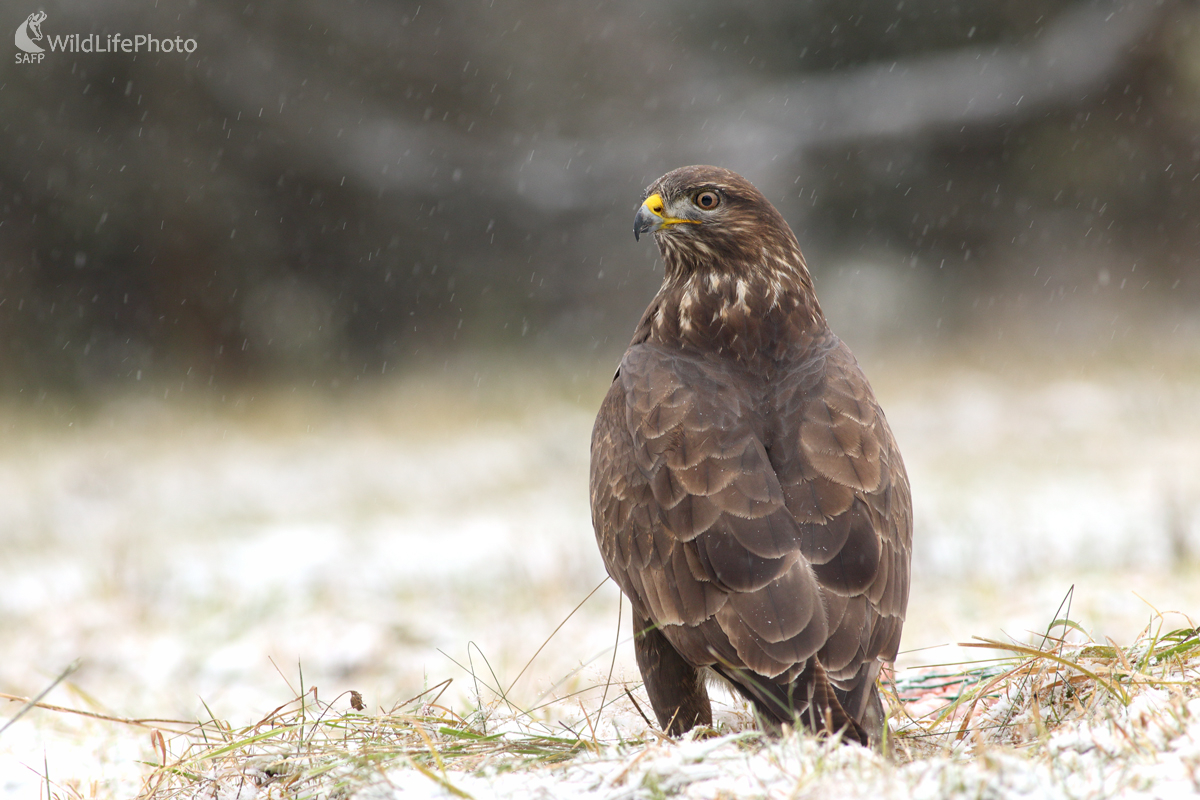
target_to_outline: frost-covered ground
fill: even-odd
[[[197,398],[143,394],[84,411],[12,406],[4,409],[0,485],[0,693],[32,697],[77,657],[82,663],[44,702],[127,718],[222,719],[246,725],[313,685],[323,700],[356,689],[371,709],[388,709],[446,678],[455,679],[442,701],[456,709],[493,699],[469,674],[508,686],[553,631],[604,577],[590,529],[586,483],[588,435],[611,364],[536,373],[507,364],[423,372],[331,399],[290,391]],[[1072,617],[1096,637],[1130,641],[1157,608],[1200,616],[1200,372],[1174,363],[1109,363],[1072,371],[1037,363],[1021,370],[960,358],[927,363],[881,361],[866,364],[904,452],[915,494],[917,546],[902,668],[979,657],[954,643],[1045,628],[1073,583]],[[1085,759],[1098,740],[1121,739],[1098,719],[1095,731],[1065,730],[1050,763],[1001,752],[984,757],[939,756],[892,769],[870,754],[791,740],[756,748],[728,739],[651,747],[635,753],[614,747],[553,769],[459,776],[454,785],[476,796],[636,796],[675,791],[695,797],[826,794],[837,775],[860,774],[857,796],[975,796],[987,785],[999,796],[1101,796],[1137,786],[1148,796],[1168,796],[1196,782],[1197,712],[1184,702],[1160,745],[1134,748],[1119,780]],[[0,798],[33,797],[48,782],[61,796],[133,796],[157,757],[146,729],[34,709],[0,736]],[[599,704],[599,693],[569,694],[604,683],[617,635],[617,593],[608,583],[570,619],[511,689],[513,702],[525,708],[562,697],[539,712],[543,725],[576,725]],[[421,773],[397,768],[367,792],[371,796],[412,796],[446,791]],[[631,645],[617,648],[615,677],[636,679]],[[1124,731],[1150,724],[1136,707],[1115,724]],[[1076,761],[1092,777],[1074,785],[1061,773]],[[613,723],[642,725],[627,707]],[[0,699],[0,720],[20,707]]]
[[[945,800],[949,798],[1034,798],[1052,800],[1087,797],[1185,798],[1200,793],[1200,700],[1174,707],[1161,696],[1150,697],[1117,718],[1075,728],[1048,739],[1045,758],[1031,759],[1003,750],[980,750],[969,755],[941,754],[897,764],[873,752],[795,736],[765,743],[754,733],[737,734],[710,740],[666,742],[632,748],[612,746],[597,754],[582,757],[567,765],[523,771],[484,770],[452,777],[454,789],[477,798],[517,798],[521,800],[560,797],[614,800],[639,797],[728,798],[844,798],[848,800]],[[414,769],[385,772],[372,787],[360,793],[365,797],[452,796]]]

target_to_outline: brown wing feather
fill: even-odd
[[[793,371],[798,379],[784,382],[776,398],[777,417],[782,420],[778,462],[784,465],[780,476],[789,510],[805,525],[800,549],[811,562],[828,602],[835,596],[846,598],[843,610],[832,617],[828,639],[818,656],[852,716],[861,720],[881,660],[896,659],[907,600],[911,536],[911,500],[907,476],[894,437],[854,357],[845,345],[830,334],[820,351],[824,366],[819,372]]]
[[[907,595],[907,566],[911,532],[907,479],[889,428],[851,354],[831,336],[766,391],[730,364],[650,344],[631,346],[603,404],[593,434],[591,487],[594,524],[606,566],[641,618],[650,619],[690,666],[715,666],[767,712],[786,695],[797,713],[823,690],[798,684],[827,677],[848,714],[860,721],[882,658],[895,658]]]
[[[715,653],[733,644],[734,666],[772,677],[791,672],[825,642],[825,619],[815,575],[798,552],[799,527],[789,512],[756,423],[755,405],[744,384],[722,366],[646,344],[630,348],[605,402],[594,433],[592,489],[596,528],[610,573],[653,622],[666,627],[665,634],[693,665],[717,664]],[[639,552],[644,546],[619,542],[663,542],[661,557],[649,559],[619,559],[621,549]],[[646,515],[612,513],[634,495],[648,501]],[[715,617],[717,626],[700,626]],[[627,471],[636,464],[636,477]]]

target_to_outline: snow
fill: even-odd
[[[449,677],[455,680],[443,701],[458,709],[489,697],[457,662],[507,689],[541,644],[604,577],[590,525],[587,491],[588,440],[601,382],[580,395],[542,387],[514,403],[509,392],[464,391],[455,381],[416,376],[335,402],[281,393],[212,404],[125,399],[72,420],[10,408],[0,455],[0,692],[28,698],[42,690],[76,657],[84,666],[46,697],[48,703],[126,717],[221,718],[245,725],[314,685],[325,700],[351,689],[362,692],[369,711],[388,708]],[[1043,630],[1074,583],[1073,617],[1096,636],[1132,641],[1155,607],[1193,613],[1200,609],[1200,381],[1154,368],[1110,367],[1088,375],[1002,378],[966,366],[867,365],[908,463],[916,507],[915,573],[901,668],[980,656],[953,645],[972,637]],[[870,753],[793,738],[762,744],[752,734],[627,749],[613,744],[563,765],[477,774],[449,772],[452,784],[476,797],[824,796],[943,797],[1168,797],[1197,792],[1200,731],[1195,703],[1147,692],[1137,696],[1122,720],[1098,720],[1054,733],[1041,757],[1010,751],[954,752],[896,765]],[[135,795],[156,756],[146,729],[34,709],[0,736],[0,799],[32,796],[46,780],[86,796]],[[608,583],[563,626],[512,689],[513,701],[527,707],[605,682],[617,632],[617,591]],[[360,797],[443,797],[442,785],[398,763]],[[599,692],[552,703],[538,712],[546,726],[581,723],[580,703],[598,705]],[[626,610],[614,677],[636,681]],[[646,732],[641,717],[618,704],[611,721],[626,732]],[[717,717],[736,721],[742,710],[728,697]],[[20,706],[0,701],[4,720]]]
[[[898,763],[871,751],[794,735],[771,741],[751,732],[711,739],[664,742],[633,748],[611,747],[561,765],[517,771],[483,770],[474,774],[449,771],[443,776],[455,789],[477,799],[538,800],[552,796],[609,800],[674,796],[686,798],[775,798],[779,797],[904,798],[939,800],[946,798],[1027,798],[1031,800],[1061,800],[1098,797],[1177,798],[1200,794],[1200,700],[1175,708],[1187,716],[1159,728],[1163,747],[1147,748],[1137,732],[1154,728],[1161,715],[1132,709],[1126,715],[1069,730],[1051,739],[1043,756],[1028,757],[1018,752],[985,748]],[[389,770],[372,785],[359,790],[355,798],[445,798],[456,794],[420,772],[400,767]],[[1132,736],[1113,735],[1118,729],[1134,731]]]

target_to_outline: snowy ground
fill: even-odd
[[[294,697],[302,681],[326,700],[351,689],[361,692],[369,709],[389,708],[447,677],[455,680],[444,699],[454,707],[488,699],[460,664],[509,686],[546,638],[604,577],[588,518],[586,475],[590,424],[612,364],[503,378],[514,365],[459,365],[327,399],[284,391],[224,398],[125,398],[88,411],[5,408],[0,467],[0,693],[32,697],[78,657],[82,666],[44,702],[129,718],[219,718],[245,725]],[[962,357],[914,364],[880,360],[866,365],[906,457],[915,496],[917,544],[902,667],[956,661],[969,653],[956,642],[1044,628],[1074,583],[1072,616],[1096,637],[1130,641],[1156,608],[1200,615],[1200,374],[1178,363],[1107,364],[1084,369],[987,367]],[[882,778],[873,756],[844,749],[807,761],[815,744],[790,740],[757,750],[724,739],[629,754],[616,749],[534,775],[462,775],[461,788],[477,796],[575,796],[634,797],[670,780],[670,764],[703,757],[712,777],[676,788],[688,796],[822,794],[822,769],[863,773],[862,797]],[[0,799],[33,797],[47,782],[60,796],[133,796],[156,757],[147,730],[34,709],[0,736]],[[513,701],[528,707],[605,681],[616,635],[617,593],[608,583],[564,625],[512,689]],[[1045,778],[1043,762],[1016,769],[999,753],[994,762],[921,761],[888,773],[898,796],[947,796],[940,779],[998,787],[999,796],[1073,796],[1064,780]],[[421,774],[400,771],[371,792],[383,797],[443,791]],[[1151,797],[1185,780],[1153,758],[1136,776]],[[1194,771],[1198,738],[1194,715],[1166,741]],[[586,695],[547,706],[543,722],[578,720]],[[617,650],[615,676],[636,678],[630,644]],[[1074,796],[1109,794],[1102,779]],[[20,707],[0,699],[0,725]]]

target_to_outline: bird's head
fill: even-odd
[[[748,180],[729,170],[712,166],[689,166],[672,171],[650,185],[634,219],[635,239],[646,233],[654,233],[669,270],[687,272],[716,270],[724,273],[739,272],[767,267],[778,270],[780,261],[802,270],[803,260],[794,236],[784,219],[769,201]]]
[[[808,332],[823,328],[824,322],[800,248],[789,226],[772,204],[748,180],[726,169],[709,166],[689,166],[672,171],[650,185],[634,220],[634,234],[653,233],[666,265],[664,283],[634,336],[687,342],[734,353],[750,361],[759,353],[773,358]]]

